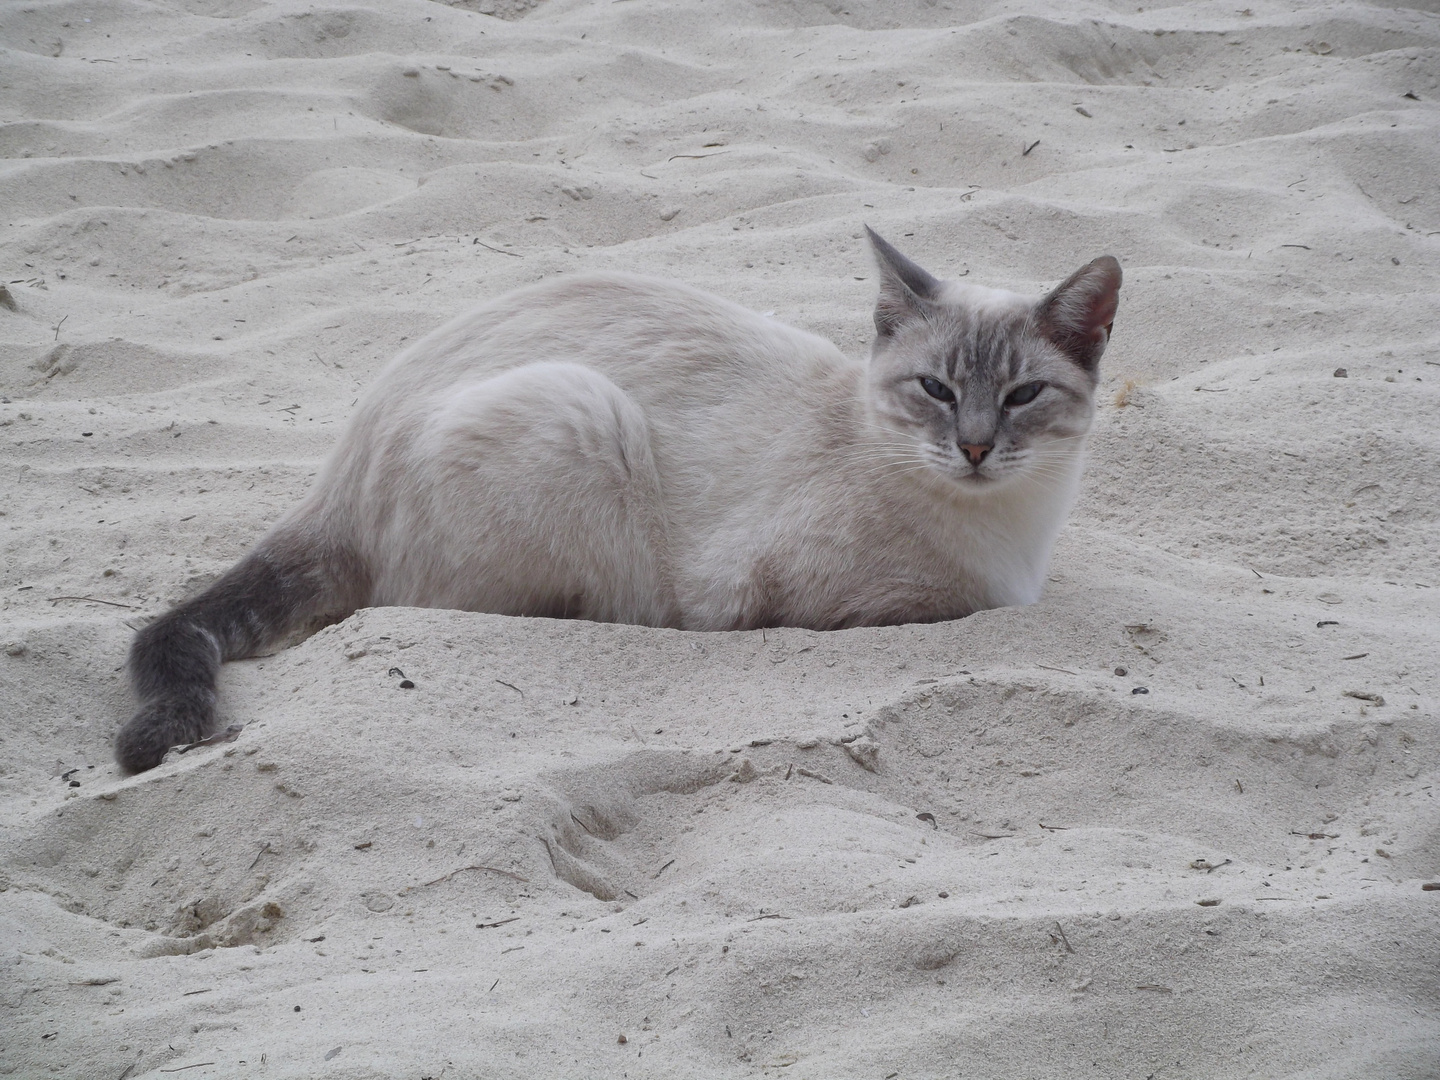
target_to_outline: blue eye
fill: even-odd
[[[947,404],[953,404],[956,400],[954,393],[948,386],[931,377],[921,377],[920,381],[923,388],[929,396]]]
[[[1004,400],[1004,407],[1009,408],[1018,407],[1032,402],[1046,386],[1041,382],[1033,382],[1021,386],[1010,392]]]

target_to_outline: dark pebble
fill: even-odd
[[[73,788],[81,786],[80,782],[76,780],[69,781],[69,786]]]
[[[1136,687],[1131,690],[1132,695],[1144,695],[1150,693],[1147,687]]]
[[[1346,368],[1336,368],[1333,374],[1335,378],[1348,378],[1348,372]]]
[[[1123,667],[1116,667],[1114,670],[1114,676],[1124,677],[1127,673],[1127,669]]]
[[[399,684],[399,688],[408,690],[409,689],[415,689],[415,683],[408,679],[404,679]]]

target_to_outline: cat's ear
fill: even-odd
[[[925,302],[936,299],[942,283],[903,255],[867,225],[866,230],[880,273],[880,288],[874,319],[878,334],[882,337],[889,337],[905,322],[923,315]]]
[[[1112,256],[1102,256],[1083,266],[1036,305],[1036,323],[1042,333],[1085,370],[1093,371],[1108,342],[1118,303],[1118,293],[1122,280],[1121,264]]]

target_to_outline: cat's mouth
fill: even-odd
[[[1002,484],[1014,474],[1004,466],[997,468],[995,462],[987,459],[977,463],[939,447],[931,447],[926,455],[932,468],[949,482],[958,486],[961,490],[973,492],[989,489]]]
[[[931,466],[951,482],[966,490],[978,490],[990,487],[999,482],[1001,477],[997,476],[994,469],[988,467],[988,462],[973,463],[967,460],[946,453],[942,451],[931,451]]]
[[[988,460],[978,463],[963,460],[951,461],[948,471],[953,481],[964,490],[973,491],[986,491],[1005,486],[1017,477],[1017,471],[1009,461],[996,462]]]

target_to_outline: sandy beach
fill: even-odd
[[[1432,4],[1282,2],[1135,4],[1025,0],[275,0],[37,0],[0,6],[0,1074],[23,1077],[566,1078],[1272,1078],[1425,1080],[1440,1074],[1440,713],[1440,16]],[[541,278],[595,268],[658,274],[702,287],[864,353],[877,286],[865,223],[937,274],[1039,295],[1096,255],[1114,254],[1126,273],[1083,488],[1040,603],[928,626],[709,634],[410,608],[366,609],[290,648],[224,668],[220,702],[239,735],[127,779],[111,761],[114,733],[134,709],[122,667],[133,630],[228,569],[306,489],[361,390],[398,350],[472,305]]]

